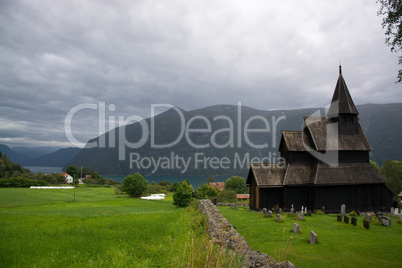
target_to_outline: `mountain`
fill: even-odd
[[[58,167],[62,167],[66,165],[81,149],[79,148],[62,148],[64,149],[60,149],[55,152],[37,157],[32,159],[27,160],[22,162],[22,165],[27,166],[39,166]]]
[[[32,159],[40,156],[52,153],[60,149],[60,147],[42,146],[44,147],[13,147],[12,150],[27,157],[28,159]]]
[[[16,163],[20,163],[30,158],[26,156],[17,152],[16,152],[10,148],[6,145],[0,144],[0,150],[2,153],[2,154],[7,156],[12,162]]]
[[[145,175],[167,175],[196,176],[212,174],[223,176],[239,175],[247,176],[249,162],[276,162],[280,161],[278,150],[282,130],[302,130],[304,116],[325,116],[325,109],[309,108],[305,109],[266,111],[243,106],[223,105],[217,105],[195,110],[185,111],[178,108],[173,108],[154,117],[122,127],[113,130],[89,141],[86,147],[82,150],[66,165],[87,166],[105,175],[125,175],[139,172]],[[373,149],[371,159],[382,165],[385,159],[389,158],[397,160],[402,160],[402,128],[401,124],[402,104],[368,104],[357,106],[359,113],[360,122]]]

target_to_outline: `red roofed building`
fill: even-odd
[[[215,188],[219,190],[219,191],[223,191],[225,183],[223,182],[209,182],[211,183],[207,183],[213,188]]]
[[[249,194],[237,194],[237,199],[243,199],[241,200],[249,199],[250,198]]]

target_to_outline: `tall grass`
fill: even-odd
[[[199,213],[193,209],[177,208],[172,205],[172,199],[152,201],[114,195],[114,188],[76,188],[76,201],[72,201],[74,193],[70,190],[16,189],[0,189],[0,267],[192,267],[235,267],[236,263],[231,252],[212,245],[205,233],[205,221]]]

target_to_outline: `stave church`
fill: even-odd
[[[284,165],[257,163],[251,163],[246,183],[248,184],[250,192],[249,204],[251,209],[258,211],[264,208],[270,209],[276,205],[284,209],[284,211],[289,211],[292,205],[297,211],[303,206],[311,210],[325,208],[326,213],[334,213],[339,212],[342,204],[346,205],[347,211],[355,210],[362,211],[385,211],[390,207],[393,194],[385,185],[386,179],[369,163],[369,153],[372,149],[359,122],[358,113],[342,75],[342,70],[340,65],[338,79],[329,109],[325,117],[313,116],[304,117],[304,125],[302,131],[282,131],[279,147],[280,154],[287,161]]]

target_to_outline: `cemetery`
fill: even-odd
[[[273,214],[271,209],[263,208],[257,212],[250,209],[241,208],[236,210],[229,207],[218,206],[219,210],[225,218],[247,242],[251,248],[268,254],[278,262],[287,261],[298,267],[339,267],[340,263],[345,267],[399,267],[402,262],[402,256],[400,252],[400,248],[402,233],[402,215],[389,212],[364,212],[358,214],[349,210],[344,204],[338,208],[338,213],[328,214],[312,212],[303,207],[298,209],[292,205],[293,211]]]

